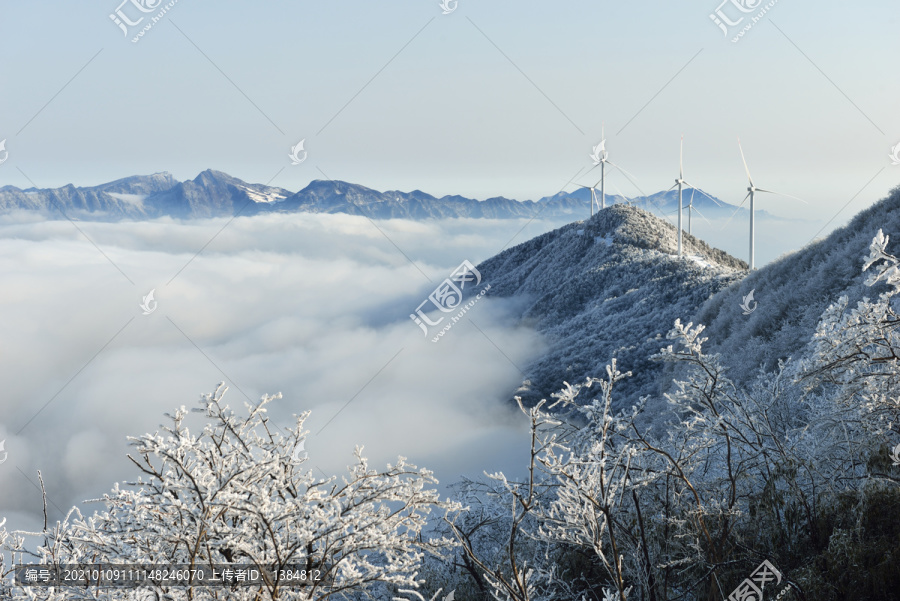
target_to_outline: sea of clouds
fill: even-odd
[[[194,405],[221,380],[230,387],[226,399],[236,410],[266,394],[281,392],[284,397],[268,406],[274,423],[291,428],[294,415],[311,409],[306,446],[310,468],[339,475],[351,461],[354,445],[363,445],[373,468],[403,456],[434,471],[443,486],[489,469],[520,473],[527,459],[526,419],[508,401],[523,378],[520,369],[540,353],[544,343],[535,332],[516,323],[514,301],[485,297],[465,316],[475,324],[461,323],[433,344],[408,316],[463,259],[476,263],[559,224],[513,220],[377,221],[346,215],[291,214],[181,222],[170,220],[116,224],[40,220],[24,213],[0,219],[0,384],[0,438],[9,454],[0,467],[0,518],[8,517],[7,528],[36,528],[42,516],[37,471],[46,483],[52,521],[76,504],[87,514],[100,506],[82,503],[137,475],[127,458],[129,436],[158,431],[166,412]],[[153,288],[157,310],[144,316],[140,301]]]

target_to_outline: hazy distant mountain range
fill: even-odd
[[[11,186],[0,187],[0,213],[22,210],[42,212],[49,218],[68,218],[97,221],[140,220],[166,216],[187,219],[281,212],[340,213],[366,216],[374,219],[403,218],[416,220],[450,218],[537,219],[586,218],[590,213],[590,191],[581,188],[572,193],[560,193],[534,201],[521,201],[500,197],[478,200],[455,195],[438,198],[418,190],[410,192],[391,191],[381,192],[360,185],[339,181],[316,180],[297,193],[281,188],[248,183],[219,171],[205,170],[194,179],[180,182],[167,172],[144,176],[134,176],[91,187],[77,187],[71,184],[55,189],[21,189]],[[673,213],[677,208],[677,192],[671,191],[630,199],[615,195],[607,195],[607,204],[629,203],[661,215]],[[693,205],[705,216],[711,219],[732,214],[737,207],[687,189],[684,194],[685,206],[693,193]],[[762,210],[756,213],[761,218],[771,217]]]

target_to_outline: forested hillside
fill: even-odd
[[[770,372],[775,369],[778,360],[797,355],[808,342],[823,311],[840,296],[847,295],[851,305],[873,293],[865,284],[859,268],[861,260],[867,253],[872,236],[879,228],[896,239],[900,237],[900,188],[895,188],[887,197],[855,216],[847,225],[816,241],[750,274],[737,285],[724,290],[709,299],[693,317],[694,321],[706,324],[710,351],[720,352],[734,379],[746,383],[760,367]],[[759,306],[750,316],[734,310],[752,289]]]
[[[529,383],[516,393],[533,402],[547,397],[566,381],[575,382],[601,372],[610,358],[617,358],[622,369],[633,370],[636,376],[623,383],[617,400],[624,406],[647,394],[659,394],[663,388],[659,376],[663,367],[648,360],[659,348],[657,336],[664,335],[673,321],[694,314],[709,298],[744,276],[746,264],[685,233],[683,258],[678,260],[676,230],[672,225],[635,206],[616,205],[600,211],[588,221],[571,224],[518,245],[478,266],[491,288],[491,296],[524,298],[527,305],[521,317],[548,337],[550,350],[526,370]]]

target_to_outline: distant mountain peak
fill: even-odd
[[[537,201],[518,201],[501,196],[479,200],[451,194],[439,198],[418,189],[407,192],[393,190],[381,192],[368,187],[339,180],[314,180],[297,193],[269,185],[248,183],[221,171],[209,168],[201,172],[193,179],[180,182],[166,171],[124,178],[98,186],[79,188],[70,185],[57,189],[23,191],[9,186],[0,189],[0,210],[39,210],[50,216],[59,214],[58,209],[78,212],[81,219],[105,220],[154,218],[165,215],[186,219],[282,212],[340,213],[365,216],[374,219],[402,218],[415,220],[457,218],[520,219],[566,219],[585,218],[590,211],[589,191],[581,190],[569,194],[561,193]],[[644,199],[631,199],[645,208],[653,208],[660,202]],[[622,196],[609,195],[606,200],[611,204],[626,202]]]

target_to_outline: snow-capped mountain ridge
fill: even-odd
[[[212,169],[201,172],[195,179],[180,182],[167,172],[143,176],[134,176],[91,187],[77,187],[71,184],[55,189],[20,189],[10,186],[0,188],[0,213],[18,210],[39,211],[51,218],[66,216],[86,220],[150,219],[165,216],[187,219],[284,212],[339,213],[365,216],[375,219],[402,218],[418,220],[431,218],[556,219],[584,218],[590,214],[589,191],[580,189],[571,194],[561,193],[534,201],[521,201],[500,197],[478,200],[457,195],[446,195],[439,198],[419,190],[408,192],[393,190],[382,192],[361,185],[331,180],[315,180],[297,193],[278,187],[249,183]],[[645,198],[626,199],[616,195],[606,196],[609,204],[630,203],[661,215],[675,207],[673,193],[661,193]],[[723,203],[725,210],[698,194],[693,204],[712,217],[724,212],[729,214],[737,208]]]

